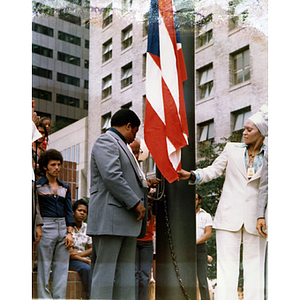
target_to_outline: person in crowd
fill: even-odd
[[[152,213],[152,207],[150,201],[151,197],[148,197],[148,208],[147,227],[146,236],[141,239],[137,239],[135,265],[136,294],[136,300],[148,300],[148,291],[151,269],[153,261],[153,254],[154,250],[153,243],[153,231],[155,224],[155,219]],[[129,145],[137,161],[139,160],[139,155],[141,151],[140,146],[140,140],[137,138]],[[158,184],[160,180],[157,178],[149,178],[146,179],[148,186],[152,186],[153,183]]]
[[[267,215],[268,193],[268,151],[266,151],[264,159],[263,166],[261,173],[261,177],[259,189],[259,195],[257,215],[257,225],[256,227],[259,233],[263,238],[267,238]],[[265,299],[268,299],[268,241],[267,243],[266,249],[265,264],[265,288],[264,286]]]
[[[41,120],[41,122],[45,125],[47,133],[47,137],[45,136],[42,146],[44,150],[46,150],[48,145],[49,140],[48,139],[49,133],[51,126],[51,119],[48,117],[42,117]]]
[[[36,179],[34,167],[34,162],[32,165],[32,238],[33,244],[38,244],[42,236],[42,230],[43,220],[41,216],[40,211],[37,193],[36,190]],[[37,129],[35,123],[34,123],[36,119],[37,114],[34,111],[34,102],[32,102],[32,143],[33,143],[41,137],[41,135]]]
[[[196,194],[196,234],[197,256],[197,274],[201,299],[202,300],[210,300],[209,290],[207,278],[207,266],[208,258],[206,246],[206,242],[211,238],[212,230],[212,225],[213,225],[211,216],[204,210],[200,206],[202,198],[197,192]]]
[[[221,197],[219,202],[214,220],[214,227],[216,231],[217,255],[217,275],[218,281],[217,290],[218,300],[231,300],[237,298],[237,292],[240,256],[240,249],[241,241],[243,241],[244,296],[245,300],[264,300],[264,264],[266,243],[266,239],[261,236],[256,229],[257,219],[257,211],[259,195],[259,186],[264,158],[267,147],[264,143],[264,139],[268,134],[268,118],[267,106],[263,105],[259,111],[246,120],[243,133],[244,143],[227,143],[223,151],[210,167],[189,172],[185,170],[178,171],[179,176],[179,180],[190,180],[191,183],[202,183],[207,182],[220,176],[225,170],[225,180]]]
[[[154,247],[153,244],[153,234],[155,223],[155,217],[152,212],[152,207],[150,201],[149,201],[152,198],[148,198],[148,207],[147,227],[146,236],[142,239],[137,239],[135,265],[136,294],[136,300],[148,300],[148,290],[151,270],[153,262]]]
[[[43,151],[44,151],[43,147],[43,143],[44,139],[48,137],[48,132],[47,134],[46,126],[40,121],[37,126],[37,129],[41,135],[41,137],[32,143],[32,154],[35,172],[37,179],[38,179],[44,174],[43,170],[39,168],[38,163],[38,159]]]
[[[61,153],[54,149],[50,149],[41,153],[38,161],[40,168],[45,171],[45,176],[41,177],[36,183],[41,215],[43,219],[44,224],[42,228],[42,237],[40,241],[37,245],[37,253],[38,267],[37,276],[38,298],[46,299],[59,298],[65,299],[66,295],[67,280],[69,263],[69,250],[73,245],[73,226],[75,226],[72,209],[71,194],[69,186],[65,183],[59,180],[58,177],[63,161]],[[49,283],[51,265],[52,267],[52,292],[51,294]]]
[[[133,141],[139,128],[140,122],[139,117],[130,109],[121,109],[112,116],[110,129],[96,139],[91,152],[91,182],[89,208],[89,216],[87,224],[87,234],[92,236],[92,270],[91,299],[117,299],[130,300],[135,299],[135,254],[137,237],[141,238],[145,236],[147,224],[147,208],[148,204],[147,195],[147,182],[142,178],[132,154],[127,145]]]
[[[260,235],[265,238],[267,237],[267,232],[266,217],[267,213],[268,193],[268,151],[265,152],[265,153],[263,165],[261,173],[261,178],[259,188],[259,197],[258,201],[257,218],[257,225],[256,227]]]
[[[81,280],[83,284],[87,299],[89,299],[90,281],[90,276],[91,262],[90,257],[92,253],[92,238],[87,235],[86,232],[87,224],[83,221],[86,219],[88,212],[88,205],[86,201],[82,199],[78,199],[80,200],[75,201],[72,207],[73,209],[74,220],[75,224],[73,232],[73,238],[74,242],[73,247],[70,248],[70,255],[69,270],[76,271],[79,273]]]

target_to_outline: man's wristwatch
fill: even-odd
[[[192,171],[190,172],[190,176],[188,180],[190,180],[195,181],[196,179],[195,173]]]
[[[71,234],[73,233],[68,231],[67,234]]]

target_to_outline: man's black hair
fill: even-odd
[[[111,121],[111,126],[114,127],[119,127],[129,124],[127,123],[131,123],[131,127],[133,128],[141,126],[140,125],[140,120],[136,114],[135,113],[135,112],[129,109],[121,109],[118,111],[112,116]]]
[[[38,127],[42,127],[44,129],[45,133],[45,137],[48,138],[48,132],[46,128],[46,126],[41,120],[37,126],[37,128],[38,130]]]
[[[44,166],[46,169],[50,160],[58,160],[62,163],[61,164],[63,163],[63,158],[61,153],[55,149],[50,149],[41,153],[41,154],[38,160],[39,168],[42,170],[44,170]]]
[[[202,196],[198,193],[196,193],[198,196],[198,200],[202,200]]]
[[[79,205],[85,205],[87,209],[87,213],[88,211],[88,206],[87,202],[83,199],[78,199],[80,200],[75,201],[73,205],[72,206],[73,212],[75,212]]]

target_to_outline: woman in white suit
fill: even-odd
[[[264,264],[266,239],[261,236],[256,229],[257,219],[257,208],[259,193],[260,178],[264,159],[264,154],[267,148],[264,142],[265,137],[268,133],[267,106],[264,105],[259,112],[253,115],[245,122],[243,135],[245,143],[228,143],[220,155],[211,166],[203,169],[199,169],[190,172],[183,170],[178,171],[181,180],[191,180],[194,184],[207,182],[220,176],[225,172],[225,180],[222,193],[214,219],[214,227],[216,231],[217,255],[217,300],[237,300],[238,296],[237,292],[239,271],[240,253],[240,246],[243,242],[244,293],[244,300],[264,300]]]

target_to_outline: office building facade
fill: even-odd
[[[89,62],[89,1],[83,0],[53,1],[40,0],[39,2],[32,2],[32,97],[35,101],[35,109],[40,116],[46,116],[51,118],[53,128],[59,129],[88,115]]]

